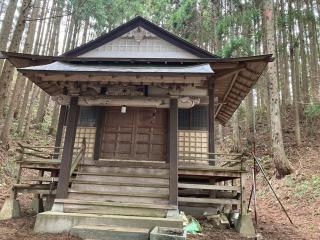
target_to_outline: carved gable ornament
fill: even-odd
[[[156,35],[153,34],[149,32],[141,27],[138,27],[123,35],[121,38],[128,39],[133,39],[138,42],[140,43],[143,39],[151,39],[156,38]]]

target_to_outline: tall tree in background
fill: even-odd
[[[292,89],[293,103],[294,115],[293,113],[294,118],[294,122],[295,136],[297,145],[301,145],[300,121],[299,108],[299,96],[298,92],[299,82],[299,64],[295,61],[299,58],[297,45],[295,40],[294,29],[294,22],[293,1],[289,0],[288,7],[289,5],[288,12],[289,17],[288,22],[289,32],[290,62],[291,81]]]
[[[274,164],[280,177],[282,177],[291,173],[292,169],[285,153],[284,149],[282,133],[280,112],[279,95],[278,83],[277,76],[277,71],[276,67],[275,62],[271,62],[268,66],[269,81],[270,101],[271,125],[272,144]],[[272,0],[265,0],[263,7],[263,17],[265,18],[266,28],[266,37],[268,53],[275,53],[275,40],[274,17],[274,9]]]
[[[23,82],[27,81],[26,80],[24,76],[19,72],[16,81],[9,106],[8,113],[6,119],[5,124],[2,131],[0,139],[4,145],[7,145],[9,138],[9,133],[11,129],[12,124],[15,110],[16,110],[18,101],[19,93],[24,85]],[[34,40],[36,26],[36,22],[35,21],[31,21],[28,28],[27,35],[23,50],[23,53],[29,54],[32,52],[32,48]],[[41,0],[35,0],[33,9],[32,10],[31,18],[35,18],[38,14],[39,8],[39,1]]]
[[[313,10],[313,1],[311,0],[307,0],[307,11],[308,23],[307,25],[309,34],[310,44],[310,69],[311,89],[311,93],[312,101],[316,103],[320,103],[320,99],[319,90],[320,86],[319,81],[318,70],[319,72],[318,45],[318,40],[316,23],[316,19]]]
[[[23,0],[16,26],[14,31],[8,51],[11,52],[15,52],[19,50],[19,48],[26,22],[26,18],[27,18],[30,8],[32,0]],[[8,97],[8,94],[12,80],[14,72],[14,68],[12,64],[8,61],[5,61],[0,77],[0,112],[4,117],[5,111],[5,109]]]
[[[10,0],[6,10],[3,22],[1,27],[0,36],[0,50],[6,50],[7,48],[9,37],[12,27],[13,24],[14,14],[16,10],[18,0]],[[3,64],[3,60],[0,60],[0,72],[1,72]]]

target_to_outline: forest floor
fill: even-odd
[[[262,235],[263,239],[274,240],[278,239],[285,240],[299,239],[313,240],[320,239],[320,120],[310,132],[310,124],[302,123],[302,136],[303,142],[301,146],[297,146],[294,142],[293,121],[287,115],[283,118],[285,149],[288,157],[294,169],[294,173],[282,179],[277,179],[270,155],[270,143],[268,130],[263,120],[258,119],[257,130],[257,154],[261,159],[272,184],[293,221],[295,225],[291,225],[274,197],[262,175],[258,173],[257,180],[257,205],[258,223],[256,227],[256,232]],[[32,196],[28,195],[19,195],[23,216],[12,220],[0,221],[0,239],[13,240],[20,239],[42,240],[78,239],[64,234],[55,235],[45,234],[37,234],[33,233],[33,227],[35,220],[35,214],[28,210]],[[5,199],[9,194],[14,172],[14,165],[13,160],[16,154],[13,141],[13,146],[9,151],[5,151],[0,148],[0,208]],[[238,234],[233,230],[224,230],[213,228],[211,224],[207,222],[201,222],[203,229],[203,233],[196,235],[190,235],[187,239],[198,240],[207,240],[211,239],[222,240],[232,240],[241,239]],[[40,138],[43,144],[52,141],[42,133],[38,131],[30,141],[38,143]],[[250,189],[250,181],[247,189]],[[309,130],[310,134],[306,134]]]

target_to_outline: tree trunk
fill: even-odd
[[[42,40],[44,34],[43,33],[44,26],[45,24],[45,20],[39,20],[39,23],[37,29],[36,41],[35,42],[34,49],[33,53],[35,54],[39,54],[40,53]],[[41,19],[45,18],[47,14],[48,8],[48,1],[44,0],[42,1],[41,10],[42,8],[41,12],[38,17]]]
[[[68,29],[67,42],[65,51],[69,51],[71,48],[71,43],[74,29],[75,25],[75,17],[76,16],[72,15],[70,20],[70,24]]]
[[[55,102],[52,115],[50,128],[49,129],[49,134],[54,136],[56,134],[58,121],[59,113],[60,106]]]
[[[274,62],[270,62],[268,68],[269,78],[270,100],[271,126],[272,139],[273,157],[276,168],[279,176],[282,177],[293,172],[284,150],[283,139],[282,134],[281,121],[279,101],[279,96],[278,81],[276,77],[276,67]],[[266,23],[266,27],[267,45],[268,53],[275,53],[274,15],[273,8],[273,0],[265,0],[264,3],[263,15],[265,19]]]
[[[298,58],[294,42],[294,35],[293,37],[294,31],[293,20],[289,20],[289,35],[290,43],[289,41],[290,51],[290,66],[291,78],[292,90],[293,100],[294,118],[295,128],[294,126],[296,142],[299,147],[301,144],[300,123],[299,112],[298,97],[298,93],[297,95],[298,89],[297,84],[299,81],[299,76],[298,65],[295,63],[295,59],[299,59]],[[292,0],[289,0],[289,15],[293,15],[292,2]]]
[[[311,91],[312,101],[316,103],[320,102],[319,88],[318,73],[318,58],[317,37],[317,31],[314,13],[313,12],[312,4],[312,0],[309,0],[307,4],[307,10],[309,14],[309,18],[308,27],[310,42],[310,73],[311,87]]]
[[[14,113],[14,118],[15,120],[18,119],[22,105],[23,95],[24,95],[24,91],[26,84],[27,79],[23,77],[22,78],[22,84],[21,82],[22,86],[20,92],[18,92],[17,106]]]
[[[224,128],[220,123],[218,126],[219,137],[220,145],[223,146],[224,144]]]
[[[19,16],[11,41],[9,48],[9,51],[12,52],[18,51],[19,47],[22,37],[23,32],[25,27],[26,19],[29,13],[31,2],[33,0],[23,0]],[[0,80],[0,113],[4,114],[6,105],[11,82],[13,77],[14,69],[13,65],[8,61],[5,61],[3,69],[1,73]]]
[[[23,133],[22,138],[24,139],[28,137],[29,133],[31,120],[32,118],[32,114],[33,104],[37,97],[38,93],[40,89],[35,84],[32,93],[30,102],[27,113],[26,120],[26,124]]]
[[[246,124],[247,124],[246,128],[247,134],[246,132],[247,138],[247,143],[251,142],[254,136],[253,137],[254,131],[254,113],[253,96],[253,90],[251,90],[247,97],[246,102]]]
[[[22,74],[19,71],[16,81],[8,111],[7,117],[3,129],[1,136],[1,140],[4,145],[8,145],[9,135],[13,121],[14,113],[17,107],[19,92],[21,92],[23,84],[26,81]],[[24,53],[28,54],[31,53],[32,47],[34,40],[35,30],[36,26],[36,22],[31,22],[29,25],[27,33],[27,37],[25,42],[23,54]],[[33,8],[32,12],[31,17],[34,18],[38,15],[38,11],[39,9],[38,4],[39,0],[36,0],[35,5]]]
[[[31,91],[33,83],[29,80],[27,80],[27,85],[25,89],[25,95],[24,93],[23,101],[20,114],[18,123],[17,132],[18,134],[22,132],[23,125],[25,120],[26,112],[29,98],[29,94]]]
[[[90,21],[89,16],[85,21],[84,29],[82,37],[82,41],[81,43],[82,45],[86,43],[87,41],[87,39],[89,24]]]
[[[309,86],[309,80],[307,72],[308,71],[307,66],[306,52],[305,49],[306,45],[304,40],[305,28],[303,18],[300,13],[298,21],[299,35],[299,44],[301,63],[301,87],[302,95],[301,99],[302,99],[304,103],[309,103],[310,99]],[[297,5],[297,9],[302,9],[300,0],[295,1]]]
[[[37,123],[43,122],[43,121],[45,114],[47,103],[48,102],[47,99],[47,95],[43,90],[39,90],[41,91],[40,96],[39,105],[38,107],[36,116],[35,121]]]
[[[282,73],[283,71],[283,81],[281,85],[282,86],[281,90],[282,96],[282,105],[284,108],[291,103],[291,98],[289,90],[289,71],[288,56],[287,47],[288,43],[287,28],[285,27],[281,29],[279,30],[282,31],[282,38],[281,59],[283,66]],[[280,0],[281,10],[280,12],[284,17],[285,13],[285,5],[284,0]]]
[[[54,55],[55,49],[58,45],[57,46],[56,41],[59,41],[60,29],[61,18],[54,18],[47,28],[50,29],[46,32],[51,36],[46,40],[48,40],[46,45],[48,46],[47,53],[49,55]],[[38,107],[36,120],[34,120],[38,123],[43,122],[47,107],[48,107],[49,101],[49,96],[43,91],[41,91],[39,107]],[[52,6],[55,10],[52,9],[50,14],[51,18],[54,14],[58,15],[62,15],[63,6],[61,2],[62,1],[55,1]],[[57,53],[58,49],[56,49]]]
[[[0,49],[1,51],[5,51],[7,48],[9,37],[13,24],[14,14],[16,10],[18,0],[10,0],[6,10],[4,18],[1,26],[0,37]],[[0,72],[1,72],[3,65],[3,60],[0,59]]]
[[[242,148],[240,133],[239,118],[238,110],[237,109],[233,115],[232,120],[232,127],[233,145],[232,150],[235,152],[241,152]]]

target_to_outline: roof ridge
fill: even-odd
[[[201,58],[220,58],[219,56],[215,55],[204,49],[199,47],[176,35],[163,28],[140,16],[136,16],[136,17],[108,32],[88,42],[62,54],[61,56],[78,56],[84,53],[94,49],[117,38],[126,33],[134,29],[139,26],[176,46],[185,50]]]

